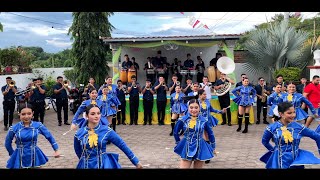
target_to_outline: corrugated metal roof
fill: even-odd
[[[236,40],[240,38],[242,34],[218,34],[214,35],[203,35],[183,36],[149,36],[141,37],[102,37],[101,40],[102,38],[104,42],[120,42],[139,41],[152,41],[171,40],[216,40],[225,39]]]

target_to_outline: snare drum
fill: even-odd
[[[155,73],[154,69],[147,69],[147,74],[155,74]]]
[[[180,70],[180,74],[183,75],[187,75],[188,74],[188,70]]]
[[[129,83],[133,82],[131,81],[131,77],[132,75],[136,75],[136,71],[133,69],[129,69],[128,72],[128,81]]]
[[[157,69],[159,75],[160,74],[165,74],[165,73],[164,69]]]
[[[190,71],[190,75],[196,75],[197,74],[197,70],[188,70]]]
[[[127,81],[127,76],[128,78],[127,74],[127,70],[126,69],[122,69],[120,73],[120,81],[121,79],[122,83],[126,83]]]

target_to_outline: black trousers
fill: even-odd
[[[56,99],[57,112],[57,116],[59,124],[62,123],[62,120],[61,113],[63,107],[64,115],[64,123],[67,123],[68,121],[68,99],[66,98],[62,99]]]
[[[8,123],[10,127],[11,126],[13,122],[13,115],[15,107],[15,100],[8,101],[4,100],[6,101],[3,101],[4,121],[4,126],[8,126]]]
[[[134,124],[133,123],[137,124],[138,118],[138,114],[139,100],[139,96],[134,96],[136,97],[131,97],[129,98],[130,108],[130,124]]]
[[[220,105],[221,109],[225,108],[227,108],[227,110],[226,113],[222,114],[221,114],[223,119],[223,123],[226,123],[228,118],[228,123],[231,123],[231,113],[230,108],[229,108],[226,107],[230,106],[230,96],[218,96],[218,98]]]
[[[164,124],[165,113],[166,103],[168,101],[158,101],[157,99],[157,106],[158,114],[157,112],[158,116],[158,120],[159,124]]]
[[[40,116],[40,122],[42,123],[44,122],[45,108],[45,101],[36,101],[31,103],[33,107],[32,108],[34,112],[34,119],[32,120],[36,121],[39,121],[39,114]]]
[[[144,123],[148,123],[147,122],[151,123],[152,121],[152,116],[153,102],[154,104],[153,100],[145,100],[144,98],[143,102],[144,112]]]
[[[198,83],[202,82],[204,74],[205,73],[198,73],[197,76],[197,81]]]
[[[125,123],[126,117],[126,101],[120,101],[121,103],[122,104],[118,106],[118,109],[122,110],[118,112],[117,111],[117,115],[118,123],[122,124],[120,123]]]
[[[261,107],[263,110],[263,120],[266,121],[267,113],[267,99],[265,102],[261,102],[261,99],[257,99],[257,121],[260,121]]]

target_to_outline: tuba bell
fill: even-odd
[[[235,65],[234,61],[231,58],[224,56],[220,58],[219,58],[217,62],[217,69],[221,72],[226,74],[230,74],[231,73],[235,70]]]
[[[225,56],[222,56],[222,57],[218,59],[217,64],[217,69],[221,72],[227,75],[227,74],[231,74],[235,69],[235,65],[234,61],[230,58]],[[218,96],[222,96],[226,94],[231,89],[231,85],[233,85],[229,82],[225,82],[225,83],[224,87],[221,88],[216,90],[216,95]]]

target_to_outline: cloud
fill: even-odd
[[[61,38],[53,38],[49,40],[46,40],[47,44],[53,45],[53,46],[61,48],[71,48],[72,42],[68,42]]]

